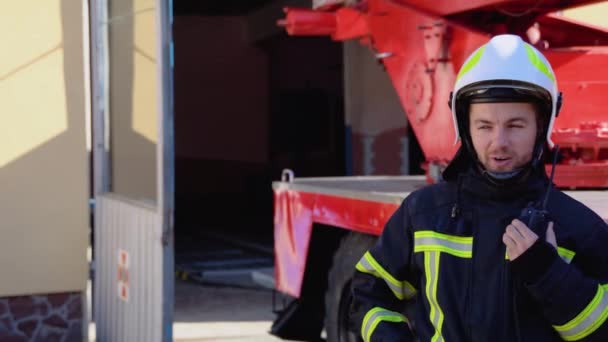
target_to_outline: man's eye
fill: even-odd
[[[520,124],[514,124],[509,126],[512,128],[523,128],[524,126]]]
[[[486,130],[492,128],[488,125],[481,125],[483,126],[478,126],[478,129],[481,130]]]

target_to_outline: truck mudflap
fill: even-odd
[[[306,341],[322,341],[321,334],[323,327],[323,317],[319,317],[319,312],[318,308],[311,305],[300,299],[293,299],[286,307],[281,310],[276,312],[277,316],[271,327],[270,333],[282,339]]]

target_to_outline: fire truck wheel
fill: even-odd
[[[342,342],[361,341],[360,336],[349,329],[348,320],[348,310],[352,300],[350,287],[356,264],[367,250],[373,246],[377,238],[376,236],[367,235],[359,233],[351,232],[343,238],[333,257],[333,262],[329,272],[328,283],[328,287],[325,299],[326,312],[325,319],[325,325],[328,342]]]

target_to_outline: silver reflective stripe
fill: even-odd
[[[606,285],[602,286],[599,286],[598,291],[590,303],[582,312],[569,322],[561,326],[554,326],[562,338],[567,341],[574,341],[579,340],[591,334],[605,322],[608,317],[608,295],[606,295]]]
[[[414,234],[414,252],[421,252],[434,251],[447,253],[462,258],[472,258],[473,241],[472,237],[453,236],[433,231],[416,231]]]
[[[444,318],[443,313],[439,305],[437,298],[438,272],[440,257],[440,252],[425,252],[425,263],[426,285],[426,295],[429,302],[430,310],[430,320],[435,329],[435,333],[430,342],[444,342],[444,340],[441,331]]]
[[[356,266],[357,270],[367,273],[384,280],[390,289],[398,299],[412,299],[416,294],[416,289],[408,281],[399,281],[392,276],[377,263],[368,251],[361,259]]]
[[[363,323],[363,327],[361,333],[364,341],[370,341],[373,333],[378,324],[383,321],[396,322],[403,322],[409,325],[409,322],[406,317],[399,313],[377,307],[368,312],[365,317]]]
[[[415,239],[415,245],[438,245],[443,246],[447,248],[456,250],[464,252],[472,252],[472,244],[461,243],[438,238],[434,237],[421,237]]]

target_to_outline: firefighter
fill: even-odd
[[[550,134],[562,102],[554,72],[545,57],[535,48],[514,35],[498,35],[478,49],[466,60],[457,76],[450,102],[460,148],[443,173],[443,181],[416,191],[409,195],[390,219],[377,243],[358,262],[352,284],[353,299],[350,315],[352,325],[365,341],[413,341],[415,335],[421,341],[608,341],[608,228],[605,222],[591,210],[552,186],[543,163],[553,147]],[[409,302],[414,307],[413,314],[407,317],[402,313]],[[535,224],[530,222],[530,213],[536,218]]]

